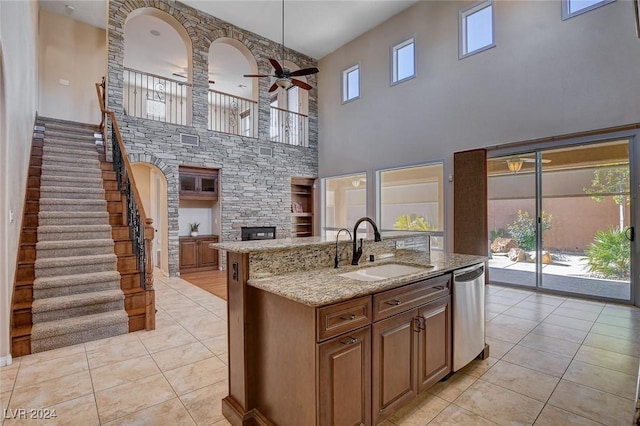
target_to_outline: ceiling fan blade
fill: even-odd
[[[311,90],[313,87],[306,83],[296,79],[291,79],[291,83],[294,85],[306,90]]]
[[[311,67],[313,68],[308,68],[294,71],[289,74],[292,76],[303,76],[308,75],[315,74],[319,72],[319,69],[315,67]]]
[[[522,158],[521,156],[520,160],[524,162],[530,163],[534,163],[537,161],[533,158]],[[544,163],[549,163],[552,161],[549,159],[541,159],[541,162]]]
[[[283,72],[283,70],[277,60],[270,58],[269,57],[269,62],[270,62],[275,71],[276,75],[282,74]]]
[[[276,90],[277,90],[278,86],[275,82],[270,88],[268,92],[270,93]]]
[[[243,77],[272,77],[272,75],[264,75],[254,74],[250,74],[248,75],[243,75]]]

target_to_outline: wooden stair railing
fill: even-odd
[[[121,288],[125,296],[125,308],[129,316],[129,331],[145,330],[155,330],[155,300],[153,282],[152,242],[154,235],[152,220],[146,217],[141,200],[115,115],[105,107],[106,82],[103,76],[102,82],[95,84],[102,117],[100,128],[105,141],[111,140],[113,160],[107,163],[105,156],[101,156],[103,180],[116,254],[118,258],[118,270],[121,275]],[[106,129],[111,124],[111,139],[107,138]]]
[[[37,118],[32,141],[25,196],[24,209],[22,220],[14,284],[12,293],[10,325],[11,337],[11,353],[14,358],[32,353],[31,352],[32,304],[33,300],[33,283],[35,279],[35,261],[36,257],[35,250],[37,239],[37,235],[40,189],[40,182],[44,136],[44,128],[37,125]]]

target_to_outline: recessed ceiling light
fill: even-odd
[[[151,32],[150,33],[155,36],[160,36],[160,32],[154,29],[149,31]]]

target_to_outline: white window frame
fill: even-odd
[[[342,103],[344,104],[356,100],[360,98],[361,87],[360,62],[349,67],[342,72]],[[349,91],[348,81],[348,77],[350,73],[357,70],[358,72],[358,95],[351,98],[347,98]]]
[[[593,10],[603,6],[611,3],[616,0],[602,0],[592,5],[585,7],[574,12],[570,12],[570,4],[572,0],[561,0],[562,14],[562,20],[566,20],[576,16]]]
[[[412,79],[416,77],[416,49],[415,36],[412,36],[407,39],[391,47],[391,85],[395,85],[406,81]],[[408,76],[401,79],[398,78],[398,51],[409,45],[413,45],[413,69],[411,75]]]
[[[321,234],[325,236],[327,231],[337,231],[342,227],[340,226],[327,227],[326,223],[327,219],[326,214],[326,209],[327,199],[326,201],[327,180],[334,179],[347,178],[361,175],[365,175],[365,186],[369,180],[369,174],[365,171],[360,171],[349,174],[328,176],[320,179],[321,185],[321,210],[320,214],[321,218]],[[367,186],[365,192],[365,215],[371,217],[369,210],[369,190]],[[350,223],[344,226],[349,227]]]
[[[447,211],[447,196],[445,175],[446,177],[447,168],[444,161],[436,161],[434,162],[422,163],[375,170],[375,208],[376,220],[379,225],[379,230],[396,231],[395,229],[385,229],[382,225],[382,184],[383,178],[382,174],[385,172],[422,167],[436,166],[440,165],[442,168],[442,187],[440,188],[442,192],[442,230],[436,231],[411,231],[414,232],[423,232],[430,235],[429,244],[429,250],[435,250],[444,251],[446,247]],[[433,242],[432,238],[442,238],[442,243],[440,248],[434,248],[437,246]]]
[[[476,54],[492,48],[496,46],[495,39],[495,5],[493,0],[483,0],[459,11],[459,60]],[[466,19],[470,16],[488,7],[492,7],[491,12],[491,43],[487,45],[472,51],[468,52],[467,41],[468,37],[467,30]]]

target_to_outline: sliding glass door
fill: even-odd
[[[488,160],[488,228],[490,233],[491,257],[489,263],[491,281],[530,287],[536,287],[536,265],[531,260],[531,253],[536,253],[536,173],[534,153],[527,153],[516,156],[495,158]]]
[[[630,278],[631,244],[625,233],[630,226],[630,180],[629,141],[623,140],[606,143],[543,151],[541,162],[542,249],[541,258],[541,287],[549,289],[611,299],[630,300]]]
[[[548,290],[613,300],[628,301],[632,299],[631,284],[631,267],[635,243],[631,242],[634,209],[631,194],[633,172],[630,160],[632,139],[619,139],[612,141],[570,146],[554,149],[539,149],[535,151],[491,158],[489,162],[489,225],[492,257],[489,263],[489,278],[493,282],[542,288]]]

